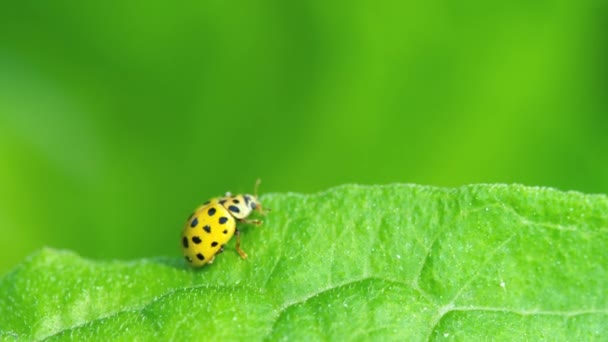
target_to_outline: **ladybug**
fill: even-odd
[[[257,196],[257,190],[261,181],[258,178],[255,187],[254,195],[246,194],[233,195],[228,192],[224,197],[214,198],[202,204],[189,217],[183,230],[181,242],[185,258],[189,264],[195,267],[200,267],[213,262],[217,254],[223,252],[225,244],[236,234],[236,250],[243,259],[247,259],[247,255],[240,247],[240,232],[237,226],[237,222],[257,225],[261,225],[263,221],[246,219],[255,211],[262,215],[266,214]]]

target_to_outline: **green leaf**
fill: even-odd
[[[347,185],[314,195],[272,194],[261,197],[265,205],[273,209],[261,227],[245,227],[242,240],[250,259],[242,261],[234,250],[234,240],[213,264],[198,270],[189,269],[180,257],[108,262],[88,261],[71,252],[45,249],[33,255],[0,280],[0,337],[6,340],[135,340],[175,340],[264,339],[317,340],[368,339],[408,341],[441,339],[474,340],[605,340],[608,334],[608,198],[603,195],[591,195],[516,185],[475,185],[452,189],[407,185],[369,186]],[[180,226],[175,229],[177,256]]]

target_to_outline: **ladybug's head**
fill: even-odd
[[[259,213],[263,215],[266,213],[262,207],[262,205],[258,198],[257,192],[260,182],[259,178],[256,183],[255,188],[254,195],[249,194],[230,196],[225,197],[220,200],[220,202],[235,218],[239,219],[243,219],[249,216],[253,211],[257,211]]]

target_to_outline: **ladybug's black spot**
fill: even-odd
[[[199,253],[196,255],[197,259],[202,260],[200,261],[204,260],[204,256],[200,253]]]
[[[218,244],[218,242],[215,242],[215,241],[211,243],[212,248],[213,247],[216,247]]]
[[[211,233],[211,229],[209,225],[205,225],[203,228],[204,231],[208,233]]]
[[[223,205],[225,203],[226,203],[227,200],[225,199],[222,200],[218,202]]]
[[[216,209],[214,208],[210,208],[208,211],[208,215],[211,216],[212,216],[216,213]]]
[[[251,197],[249,195],[245,195],[247,196],[244,196],[245,202],[247,204],[249,204],[250,200],[251,202]]]
[[[205,202],[204,201],[203,205],[207,205],[210,204],[211,201],[209,200]]]
[[[198,223],[198,218],[194,218],[191,222],[190,227],[192,228],[196,227],[196,226]]]
[[[223,232],[223,234],[227,234],[229,232],[225,229]]]
[[[240,211],[238,207],[236,206],[231,205],[228,209],[233,212],[235,213],[239,213]]]
[[[188,248],[188,241],[187,237],[184,236],[182,240],[183,246],[184,248]]]
[[[201,241],[200,237],[196,236],[193,236],[192,238],[192,242],[196,244],[200,244],[201,242]]]
[[[192,259],[190,257],[186,256],[185,255],[185,259],[190,263],[192,263]]]
[[[233,199],[233,203],[235,204],[239,204],[241,202],[237,199]]]
[[[228,218],[226,217],[220,217],[219,222],[221,224],[223,224],[227,222],[228,220]]]
[[[255,210],[257,206],[255,202],[251,202],[250,206],[252,210]]]

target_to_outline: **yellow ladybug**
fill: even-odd
[[[236,234],[236,250],[243,259],[247,259],[247,255],[240,247],[240,232],[237,227],[237,222],[259,225],[263,222],[259,220],[248,220],[247,218],[254,210],[263,215],[266,214],[257,196],[257,190],[260,183],[258,178],[255,187],[254,195],[246,194],[232,196],[229,192],[223,197],[211,199],[196,209],[187,221],[182,234],[182,247],[185,258],[193,267],[200,267],[213,262],[215,256],[224,250],[224,245]]]

